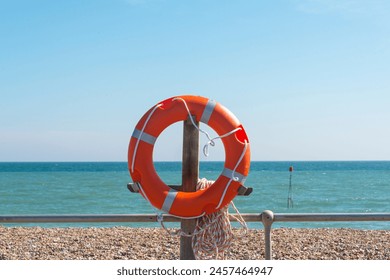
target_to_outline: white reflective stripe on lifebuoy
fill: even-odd
[[[154,145],[156,141],[157,138],[147,133],[143,132],[141,136],[141,131],[137,129],[134,129],[132,136],[133,137],[149,144]]]
[[[233,175],[233,170],[232,170],[228,168],[224,168],[221,174],[222,175],[230,179],[232,179],[232,175],[238,178],[238,182],[239,182],[243,185],[247,177],[242,174],[241,174],[236,171]]]
[[[213,100],[208,100],[208,101],[205,107],[201,117],[200,121],[206,124],[209,122],[211,115],[214,110],[215,106],[216,106],[217,102]]]
[[[164,201],[163,205],[161,209],[162,210],[168,213],[170,213],[169,212],[174,201],[178,192],[176,190],[170,189]]]

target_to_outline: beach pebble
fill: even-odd
[[[0,227],[0,260],[149,260],[175,260],[180,258],[180,238],[169,234],[161,228],[136,228],[124,227],[102,228],[52,228],[30,227]],[[366,230],[344,229],[302,229],[281,228],[272,230],[272,259],[287,260],[377,260],[390,260],[390,230]],[[265,259],[264,230],[250,229],[246,237],[236,237],[231,247],[225,254],[226,259],[239,260]]]

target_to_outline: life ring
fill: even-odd
[[[249,171],[250,159],[249,141],[246,133],[239,121],[230,111],[220,104],[205,97],[186,95],[173,97],[165,100],[150,108],[138,122],[131,137],[128,152],[128,168],[134,183],[139,186],[141,194],[155,207],[175,216],[186,218],[198,217],[212,213],[227,205],[237,194],[239,186],[244,183]],[[209,125],[222,139],[225,151],[225,159],[224,168],[221,174],[214,183],[208,189],[189,192],[176,191],[165,184],[158,175],[153,165],[153,151],[155,142],[162,131],[175,122],[187,120],[189,113],[199,122]]]

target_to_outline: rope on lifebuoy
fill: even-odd
[[[182,101],[187,111],[192,124],[198,131],[202,133],[207,137],[209,141],[204,145],[203,150],[204,155],[207,157],[209,156],[208,147],[211,146],[215,146],[215,144],[214,140],[221,139],[225,137],[229,136],[242,129],[243,128],[239,127],[223,135],[214,137],[215,138],[211,138],[208,132],[203,130],[198,126],[196,124],[193,118],[186,102],[183,98],[179,97],[177,97],[172,100],[178,100]]]
[[[136,143],[134,152],[132,160],[131,171],[132,172],[134,171],[134,167],[137,151],[139,143],[142,138],[142,136],[144,133],[144,131],[149,121],[153,114],[157,109],[163,105],[162,103],[158,104],[152,109],[152,110],[148,116],[140,132],[139,138],[138,138]]]
[[[207,157],[209,155],[208,150],[208,145],[215,146],[215,144],[214,140],[223,138],[229,136],[242,129],[243,128],[239,127],[235,129],[220,136],[217,136],[213,138],[210,137],[209,133],[203,130],[198,126],[195,123],[186,102],[183,98],[177,97],[172,100],[178,100],[182,101],[187,111],[191,121],[193,125],[199,132],[203,133],[207,137],[209,141],[208,142],[203,148],[204,155]],[[217,210],[221,205],[225,197],[227,191],[232,181],[239,181],[239,178],[235,176],[236,171],[244,156],[246,152],[248,145],[248,143],[245,139],[245,145],[240,157],[232,171],[232,174],[230,179],[226,185],[224,189],[223,193],[217,206],[216,207]]]

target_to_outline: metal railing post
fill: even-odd
[[[274,219],[274,214],[273,212],[269,210],[266,210],[261,213],[262,220],[263,226],[264,224],[265,244],[265,259],[267,260],[271,260],[272,258],[272,252],[271,229]]]

